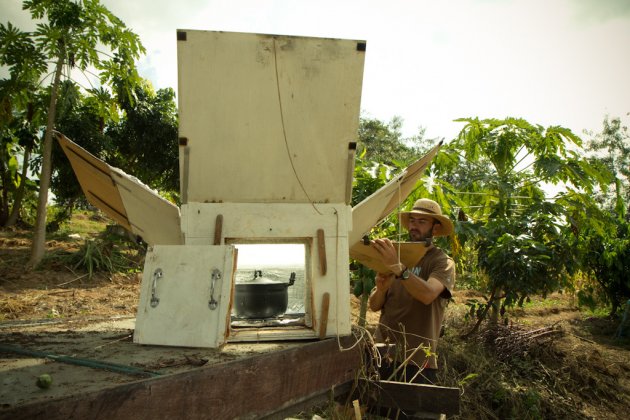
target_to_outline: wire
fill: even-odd
[[[72,364],[94,368],[98,368],[125,374],[147,376],[154,377],[162,375],[162,373],[144,370],[130,366],[123,365],[89,359],[71,357],[69,356],[61,356],[45,352],[33,351],[17,347],[4,345],[0,345],[0,351],[42,358]]]

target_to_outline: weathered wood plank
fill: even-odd
[[[0,410],[0,418],[17,420],[21,419],[44,418],[48,420],[75,418],[104,419],[174,419],[178,418],[205,419],[261,418],[292,406],[310,396],[320,394],[336,385],[344,384],[353,379],[361,359],[361,345],[347,351],[339,351],[337,338],[308,343],[289,349],[182,373],[129,383],[95,392],[49,401],[44,401],[7,410]],[[354,343],[353,337],[345,337],[340,340],[343,347],[348,348]]]
[[[377,383],[372,383],[368,385],[376,392],[378,404],[382,407],[400,409],[405,411],[416,412],[418,411],[451,415],[456,415],[460,413],[460,390],[456,388],[444,387],[431,385],[407,383],[391,381],[380,381]]]

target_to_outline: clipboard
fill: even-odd
[[[379,273],[390,273],[391,271],[387,266],[382,263],[379,252],[371,245],[365,245],[360,241],[350,248],[350,257],[371,269]],[[394,242],[394,246],[400,250],[400,262],[408,268],[412,268],[416,266],[421,259],[426,253],[428,248],[425,242]]]

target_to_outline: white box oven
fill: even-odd
[[[228,341],[307,339],[351,334],[348,257],[356,258],[368,265],[379,268],[360,241],[361,236],[389,214],[405,199],[438,149],[433,150],[356,207],[350,208],[365,49],[365,41],[271,35],[178,30],[179,148],[181,208],[170,203],[132,177],[94,157],[61,134],[57,136],[89,201],[130,231],[142,237],[150,245],[145,263],[134,336],[135,343],[195,347],[217,347]],[[298,316],[286,316],[276,322],[240,322],[233,315],[236,275],[239,271],[238,248],[254,244],[267,247],[277,244],[295,244],[304,252],[297,294],[302,303]],[[255,279],[261,271],[254,269]]]

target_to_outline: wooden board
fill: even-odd
[[[364,265],[379,273],[389,273],[392,271],[381,262],[380,255],[372,245],[364,245],[363,242],[359,242],[350,248],[350,257],[358,261]],[[424,243],[404,242],[394,242],[395,247],[400,250],[400,261],[408,268],[414,268],[427,251],[427,247]]]
[[[186,139],[186,147],[180,147],[180,171],[185,202],[216,202],[347,203],[348,191],[349,162],[354,160],[354,154],[349,152],[357,140],[366,41],[293,36],[190,30],[180,30],[178,38],[179,136]]]
[[[460,394],[461,390],[458,388],[444,387],[431,385],[406,383],[391,381],[380,381],[376,384],[365,384],[375,391],[377,404],[384,407],[403,410],[409,412],[418,412],[433,413],[451,415],[456,415],[460,414]]]
[[[56,133],[56,137],[62,149],[68,158],[84,193],[89,202],[101,210],[115,221],[128,230],[132,231],[123,202],[115,182],[112,177],[110,166],[101,160],[92,155],[60,133]]]
[[[337,339],[328,339],[293,347],[288,349],[182,373],[129,383],[94,392],[38,402],[0,411],[0,417],[15,420],[42,418],[49,420],[82,419],[165,419],[169,418],[204,419],[259,418],[271,415],[354,379],[361,362],[362,346],[354,346],[350,351],[340,351]],[[340,338],[341,347],[350,348],[354,343],[354,337]]]
[[[62,134],[57,132],[56,136],[58,141],[71,164],[83,191],[89,202],[98,208],[126,229],[135,234],[141,236],[144,241],[151,245],[175,245],[183,243],[181,232],[179,208],[161,197],[155,192],[135,178],[95,157]]]

